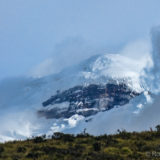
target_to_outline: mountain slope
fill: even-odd
[[[159,155],[160,147],[159,145],[160,141],[160,129],[159,131],[160,126],[157,126],[157,131],[149,130],[151,131],[135,132],[128,132],[124,130],[118,130],[118,133],[113,135],[109,135],[93,136],[86,133],[85,132],[77,135],[58,133],[54,133],[50,138],[46,138],[45,135],[36,137],[23,141],[18,141],[8,142],[0,145],[0,160],[17,159],[29,160],[32,159],[43,160],[45,159],[50,160],[54,159],[61,160],[65,159],[66,160],[85,160],[83,159],[92,160],[96,160],[94,159],[101,160],[130,160],[137,159],[141,160],[148,159],[156,160],[160,158],[160,153]]]
[[[128,103],[129,103],[130,99],[134,98],[134,97],[139,95],[140,93],[135,92],[130,89],[124,84],[114,84],[109,83],[105,85],[103,85],[91,84],[87,86],[76,86],[67,90],[63,91],[62,93],[58,93],[43,103],[43,107],[49,106],[45,109],[38,111],[39,116],[44,116],[47,118],[68,118],[76,114],[81,115],[85,117],[88,117],[93,115],[101,111],[106,111],[111,109],[115,106],[122,106]]]
[[[132,113],[136,110],[137,105],[146,103],[146,96],[150,97],[147,91],[146,93],[145,83],[141,79],[144,74],[145,67],[148,65],[148,58],[145,57],[143,61],[139,62],[126,56],[115,54],[106,54],[94,56],[74,66],[71,66],[63,70],[59,73],[40,78],[17,78],[6,80],[0,83],[0,103],[1,115],[0,119],[2,123],[0,131],[0,137],[4,140],[23,138],[44,133],[49,134],[56,131],[75,133],[79,132],[85,128],[96,127],[98,121],[101,122],[101,118],[96,119],[101,115],[101,117],[109,117],[108,113],[111,114],[116,110],[116,112],[122,112],[117,107],[123,105],[124,110],[130,103],[132,105],[126,109]],[[112,107],[114,111],[109,112]],[[43,107],[46,103],[47,107]],[[53,105],[48,105],[49,104],[55,104]]]

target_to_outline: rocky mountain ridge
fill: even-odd
[[[128,103],[133,98],[141,94],[132,90],[125,84],[120,84],[108,83],[105,85],[91,84],[86,86],[82,86],[80,85],[61,92],[59,90],[53,97],[52,95],[49,99],[42,103],[42,104],[44,108],[38,111],[38,116],[43,116],[47,118],[68,118],[74,115],[75,114],[81,115],[85,117],[88,117],[97,113],[101,111],[106,111],[111,109],[116,106],[122,106]]]

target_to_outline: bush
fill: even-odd
[[[56,132],[52,135],[52,139],[61,139],[64,135],[65,134],[60,132]]]
[[[120,130],[118,129],[117,131],[120,137],[124,139],[126,139],[130,138],[131,134],[132,133],[130,133],[123,129],[124,130]]]
[[[0,146],[0,153],[4,152],[4,147]]]
[[[160,132],[160,125],[157,125],[156,128],[157,132]]]
[[[26,152],[26,148],[24,147],[18,147],[17,150],[17,152],[20,152],[25,153]]]
[[[45,140],[43,136],[37,136],[39,137],[35,137],[33,140],[34,143],[40,143],[45,141]]]
[[[128,156],[129,155],[133,154],[132,153],[131,149],[128,147],[124,147],[121,149],[121,153]]]
[[[93,144],[93,147],[94,151],[100,151],[101,149],[101,144],[97,142]]]

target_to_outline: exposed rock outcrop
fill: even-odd
[[[87,86],[76,86],[62,92],[57,92],[57,94],[53,96],[46,101],[42,104],[44,108],[44,109],[38,111],[39,116],[44,116],[47,118],[68,118],[75,114],[83,115],[83,116],[87,117],[95,114],[101,111],[104,111],[109,110],[116,106],[121,106],[127,104],[131,99],[141,94],[131,90],[127,85],[123,84],[115,84],[109,83],[105,85],[91,84]]]

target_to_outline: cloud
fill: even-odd
[[[55,68],[54,67],[54,63],[52,58],[48,59],[47,59],[35,67],[31,72],[32,77],[36,78],[40,78],[51,74],[55,72],[54,70]]]
[[[25,138],[26,137],[31,137],[37,129],[39,129],[40,124],[36,123],[36,119],[33,110],[26,110],[26,109],[21,111],[16,109],[13,112],[13,110],[6,113],[2,115],[2,111],[1,114],[0,120],[1,122],[0,135],[0,139],[4,140],[21,139]]]
[[[46,59],[32,69],[29,73],[29,75],[35,78],[40,78],[54,73],[58,73],[62,70],[70,66],[71,66],[75,65],[88,58],[96,54],[101,53],[104,48],[102,50],[102,48],[88,43],[83,39],[79,37],[71,37],[64,40],[56,45],[54,50],[52,56]]]

